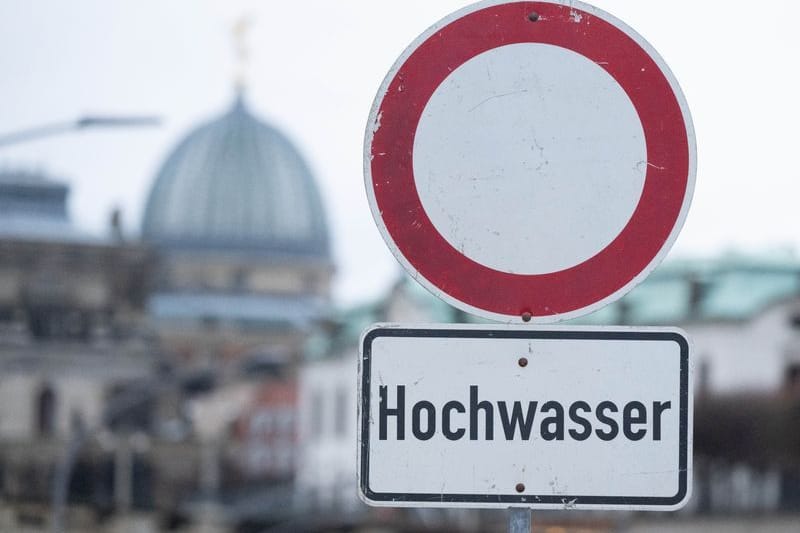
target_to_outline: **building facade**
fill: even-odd
[[[800,422],[796,414],[800,408],[797,359],[800,340],[800,262],[793,255],[775,258],[730,255],[710,260],[672,260],[665,263],[622,299],[592,314],[569,322],[573,325],[677,326],[685,330],[692,342],[695,398],[695,470],[694,495],[683,514],[709,513],[714,514],[792,511],[800,508]],[[296,488],[299,494],[325,494],[320,507],[340,504],[343,514],[360,505],[356,500],[357,409],[343,409],[349,419],[335,423],[347,431],[339,433],[321,421],[321,412],[334,421],[337,401],[352,406],[357,405],[356,369],[360,333],[374,322],[418,323],[481,322],[438,300],[409,278],[403,277],[385,298],[341,314],[333,335],[320,344],[299,375],[301,453]],[[445,528],[459,523],[458,512],[403,510],[409,523],[433,523]],[[475,512],[458,529],[466,531],[488,528],[493,516]],[[350,392],[344,400],[336,398],[348,383]],[[337,503],[336,496],[350,501]]]
[[[241,93],[229,111],[190,132],[167,157],[155,180],[148,197],[142,227],[142,239],[158,251],[159,261],[155,277],[155,290],[148,300],[148,310],[161,342],[174,356],[204,364],[222,359],[266,356],[297,361],[306,332],[328,311],[333,270],[327,224],[321,199],[309,167],[292,143],[281,132],[256,118],[248,109]]]
[[[227,111],[194,129],[171,151],[155,178],[146,203],[140,239],[125,239],[115,214],[107,238],[88,235],[72,226],[67,211],[68,186],[30,173],[0,173],[0,495],[0,530],[71,528],[104,531],[122,517],[147,531],[170,529],[228,531],[243,523],[268,523],[292,510],[284,505],[252,505],[264,494],[276,501],[289,497],[297,460],[296,369],[309,336],[329,314],[333,265],[324,208],[310,168],[294,145],[279,131],[253,115],[240,93]]]

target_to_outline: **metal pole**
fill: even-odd
[[[160,118],[153,116],[86,116],[70,122],[55,123],[8,134],[0,135],[0,147],[34,140],[71,131],[102,127],[116,128],[150,126],[160,125]]]
[[[68,498],[68,490],[74,464],[87,438],[86,429],[80,416],[74,416],[71,422],[69,440],[64,455],[56,466],[53,482],[52,503],[52,533],[64,533],[64,516]]]
[[[79,415],[74,417],[71,422],[69,440],[64,454],[56,465],[53,482],[52,501],[52,533],[64,533],[64,517],[69,495],[69,484],[74,464],[84,445],[101,427],[110,426],[117,417],[123,416],[133,408],[150,399],[162,389],[171,386],[171,382],[167,382],[158,377],[159,382],[148,384],[148,390],[136,390],[116,400],[107,406],[102,419],[96,427],[87,427]]]
[[[530,533],[532,524],[532,513],[530,509],[526,508],[509,508],[508,521],[508,533]]]
[[[115,509],[119,516],[124,516],[130,512],[132,507],[132,491],[133,469],[134,461],[130,435],[122,435],[116,441],[116,447],[114,461],[114,483],[113,490]]]
[[[0,146],[2,146],[20,143],[69,131],[76,129],[77,127],[75,122],[67,122],[63,123],[58,123],[29,129],[9,134],[0,135]]]

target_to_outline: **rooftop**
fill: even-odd
[[[165,249],[203,249],[241,251],[279,256],[307,256],[321,258],[329,258],[329,238],[322,202],[309,167],[294,145],[278,130],[255,117],[248,108],[240,95],[230,109],[220,117],[200,126],[186,136],[168,157],[158,173],[148,199],[143,221],[142,235],[145,240]]]

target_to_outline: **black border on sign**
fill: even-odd
[[[688,443],[689,347],[687,339],[677,331],[653,331],[551,330],[451,329],[378,327],[369,331],[363,338],[362,352],[360,477],[359,481],[362,494],[369,500],[378,502],[417,503],[441,503],[518,504],[533,508],[539,504],[556,505],[575,499],[580,507],[598,505],[667,507],[677,505],[686,497],[688,486]],[[566,495],[499,494],[495,495],[423,493],[397,493],[375,492],[369,488],[370,400],[372,341],[379,337],[447,338],[550,339],[665,341],[675,341],[680,347],[679,444],[678,490],[675,495],[666,497],[634,496]]]

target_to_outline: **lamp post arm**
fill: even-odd
[[[134,127],[157,126],[162,122],[159,116],[112,116],[90,115],[72,121],[49,124],[6,134],[0,135],[0,148],[2,147],[78,130],[103,127],[122,128]]]

